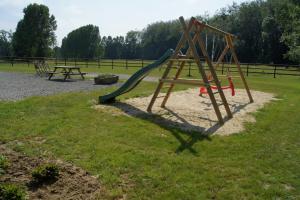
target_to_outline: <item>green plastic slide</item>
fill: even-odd
[[[157,68],[173,55],[174,51],[175,50],[169,49],[164,55],[154,62],[150,64],[136,72],[119,88],[115,91],[109,94],[102,96],[99,97],[99,102],[102,104],[114,102],[116,97],[128,92],[135,88],[151,71]]]

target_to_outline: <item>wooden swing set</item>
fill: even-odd
[[[254,101],[245,78],[241,69],[239,61],[234,48],[233,40],[236,36],[211,26],[200,21],[193,17],[191,19],[187,25],[183,17],[180,17],[179,20],[183,29],[183,33],[176,47],[173,55],[169,60],[166,68],[163,74],[148,106],[147,111],[151,112],[153,106],[157,98],[164,98],[160,106],[164,108],[176,83],[177,84],[185,84],[205,87],[205,91],[208,95],[211,101],[220,125],[225,123],[220,111],[219,106],[223,105],[225,108],[228,118],[232,118],[232,113],[230,109],[226,98],[223,91],[227,87],[222,87],[219,78],[221,76],[216,74],[216,69],[223,61],[226,54],[230,52],[238,72],[251,103]],[[225,47],[215,63],[212,62],[207,50],[207,45],[202,38],[201,34],[204,31],[209,31],[215,34],[221,35],[226,43]],[[191,62],[195,62],[201,75],[202,79],[185,79],[179,77],[186,64]],[[222,103],[218,106],[215,96],[214,96],[217,92],[220,95]],[[163,88],[167,88],[166,96],[158,96],[160,92]],[[174,77],[170,78],[169,74],[174,67],[177,70]],[[205,61],[208,66],[208,74],[204,69]],[[187,49],[185,55],[182,53],[183,49]],[[218,91],[213,92],[212,88],[214,88]],[[205,60],[202,64],[201,58]],[[231,80],[232,76],[227,76]],[[188,48],[185,47],[187,43]],[[166,86],[163,84],[169,84]],[[212,82],[214,86],[211,85]]]

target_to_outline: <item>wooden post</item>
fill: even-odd
[[[75,56],[74,60],[75,62],[75,67],[77,64],[77,58]]]
[[[215,69],[213,65],[205,48],[205,46],[204,42],[203,42],[199,32],[196,32],[197,38],[198,43],[203,54],[205,58],[209,68],[210,72],[215,83],[218,89],[219,94],[223,103],[227,114],[229,118],[232,118],[232,114],[230,109],[226,98],[222,89],[221,84],[217,76]],[[211,91],[211,87],[209,85],[209,87]],[[213,94],[212,96],[214,96]]]
[[[222,64],[222,76],[224,73],[224,61]]]
[[[161,107],[165,107],[165,105],[170,96],[171,92],[173,89],[175,85],[176,84],[172,83],[171,84],[161,104]],[[177,80],[179,77],[182,71],[184,66],[185,66],[186,61],[182,61],[175,75],[174,80]],[[189,48],[186,53],[187,56],[190,56],[191,52],[191,49]],[[196,35],[195,37],[194,35],[193,42],[195,42],[197,38],[196,39]]]
[[[189,63],[188,76],[191,77],[191,62],[189,62]]]
[[[114,60],[112,58],[111,62],[111,66],[113,70],[114,68]]]
[[[249,70],[249,63],[247,63],[246,75],[248,78]]]
[[[227,35],[228,40],[228,44],[230,48],[234,61],[236,65],[241,78],[245,88],[248,96],[251,103],[253,102],[253,100],[250,90],[246,81],[243,73],[241,69],[239,61],[235,52],[235,49],[233,44],[232,37],[229,35]]]
[[[100,59],[99,56],[97,62],[98,60],[98,68],[100,68]]]
[[[218,120],[220,124],[224,124],[224,122],[220,111],[213,93],[211,88],[205,71],[203,66],[202,66],[200,58],[197,52],[196,46],[195,45],[192,40],[191,36],[188,30],[183,17],[180,17],[180,22],[183,28],[185,37],[188,42],[189,46],[190,47],[195,60],[198,66],[199,71],[202,76],[204,83],[207,89],[208,94],[212,102],[212,104],[216,113]],[[193,22],[195,19],[196,18],[192,18],[191,20],[192,24]],[[215,75],[214,79],[215,77],[217,80],[215,80],[217,84],[218,81],[217,77]],[[196,33],[198,40],[199,41],[198,35]],[[219,85],[218,86],[219,88]]]
[[[125,68],[128,69],[128,59],[126,58],[125,64]]]
[[[142,61],[142,69],[144,66],[144,62],[142,57],[141,63]]]
[[[65,67],[66,65],[66,57],[65,59]]]
[[[274,67],[274,71],[273,78],[276,78],[276,72],[277,68],[275,64]]]
[[[147,111],[150,112],[161,89],[163,85],[163,82],[160,81],[156,89],[148,106]],[[171,56],[172,59],[176,58],[181,48],[182,48],[186,41],[185,35],[183,33],[175,49],[173,56]],[[170,71],[174,61],[171,61],[171,59],[168,63],[166,68],[162,76],[162,79],[165,79],[168,75]],[[187,28],[188,32],[192,27],[193,24],[192,21],[190,21],[188,26]]]

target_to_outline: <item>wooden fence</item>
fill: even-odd
[[[12,68],[17,64],[24,64],[28,66],[32,65],[33,61],[38,60],[42,60],[46,61],[51,65],[67,65],[87,67],[95,67],[99,68],[104,67],[108,67],[112,69],[117,68],[122,68],[126,69],[133,68],[140,68],[145,66],[153,62],[153,60],[135,59],[107,59],[103,58],[89,59],[70,58],[60,59],[56,58],[34,57],[26,57],[22,58],[16,57],[0,57],[0,64],[2,63],[11,65]],[[241,67],[246,76],[257,74],[272,75],[275,79],[278,75],[289,76],[300,76],[300,65],[278,64],[249,63],[241,63]],[[221,63],[217,70],[220,73],[224,74],[228,71],[231,73],[237,73],[237,69],[234,65],[227,63]],[[193,70],[197,70],[196,64],[192,62],[187,62],[188,67],[184,69],[188,71],[188,75],[191,76]]]

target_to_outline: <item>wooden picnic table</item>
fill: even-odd
[[[48,73],[49,75],[48,79],[51,80],[51,78],[52,78],[54,74],[62,74],[64,77],[63,81],[64,79],[65,81],[68,77],[70,79],[72,74],[72,76],[75,75],[80,75],[83,80],[86,73],[81,72],[80,67],[76,66],[54,66],[54,70],[53,71]],[[59,70],[61,71],[56,71]]]

